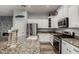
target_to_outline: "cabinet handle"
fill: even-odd
[[[73,48],[74,51],[79,52],[78,50],[74,49]]]

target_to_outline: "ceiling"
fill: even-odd
[[[29,12],[27,13],[36,14],[45,14],[51,11],[55,11],[59,6],[60,5],[26,5],[28,6],[24,6],[24,8]],[[0,5],[0,16],[12,16],[13,15],[13,11],[14,9],[19,7],[23,7],[22,5]]]

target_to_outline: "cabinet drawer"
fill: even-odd
[[[68,44],[68,43],[62,40],[62,44],[67,46]]]
[[[67,42],[62,40],[62,54],[72,54],[73,53],[72,49],[73,51],[72,45]]]
[[[71,47],[73,47],[72,52],[73,50],[73,53],[79,54],[79,48],[78,48],[74,46]]]

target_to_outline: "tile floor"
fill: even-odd
[[[53,46],[49,43],[40,43],[40,53],[43,54],[55,54]]]

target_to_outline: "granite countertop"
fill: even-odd
[[[79,48],[79,37],[77,36],[74,38],[60,38],[63,40]],[[55,35],[61,34],[63,33],[52,33],[50,34]]]
[[[11,48],[7,46],[7,42],[8,41],[0,42],[0,53],[3,54],[39,54],[40,52],[40,42],[37,40],[28,40],[25,38],[20,37],[18,42],[17,43],[17,44],[15,48]]]
[[[62,38],[62,40],[63,40],[79,48],[79,39],[73,38]]]
[[[8,36],[0,36],[0,42],[4,41],[8,41]]]
[[[54,35],[60,35],[62,33],[58,33],[56,32],[54,33],[55,32],[49,34]]]

